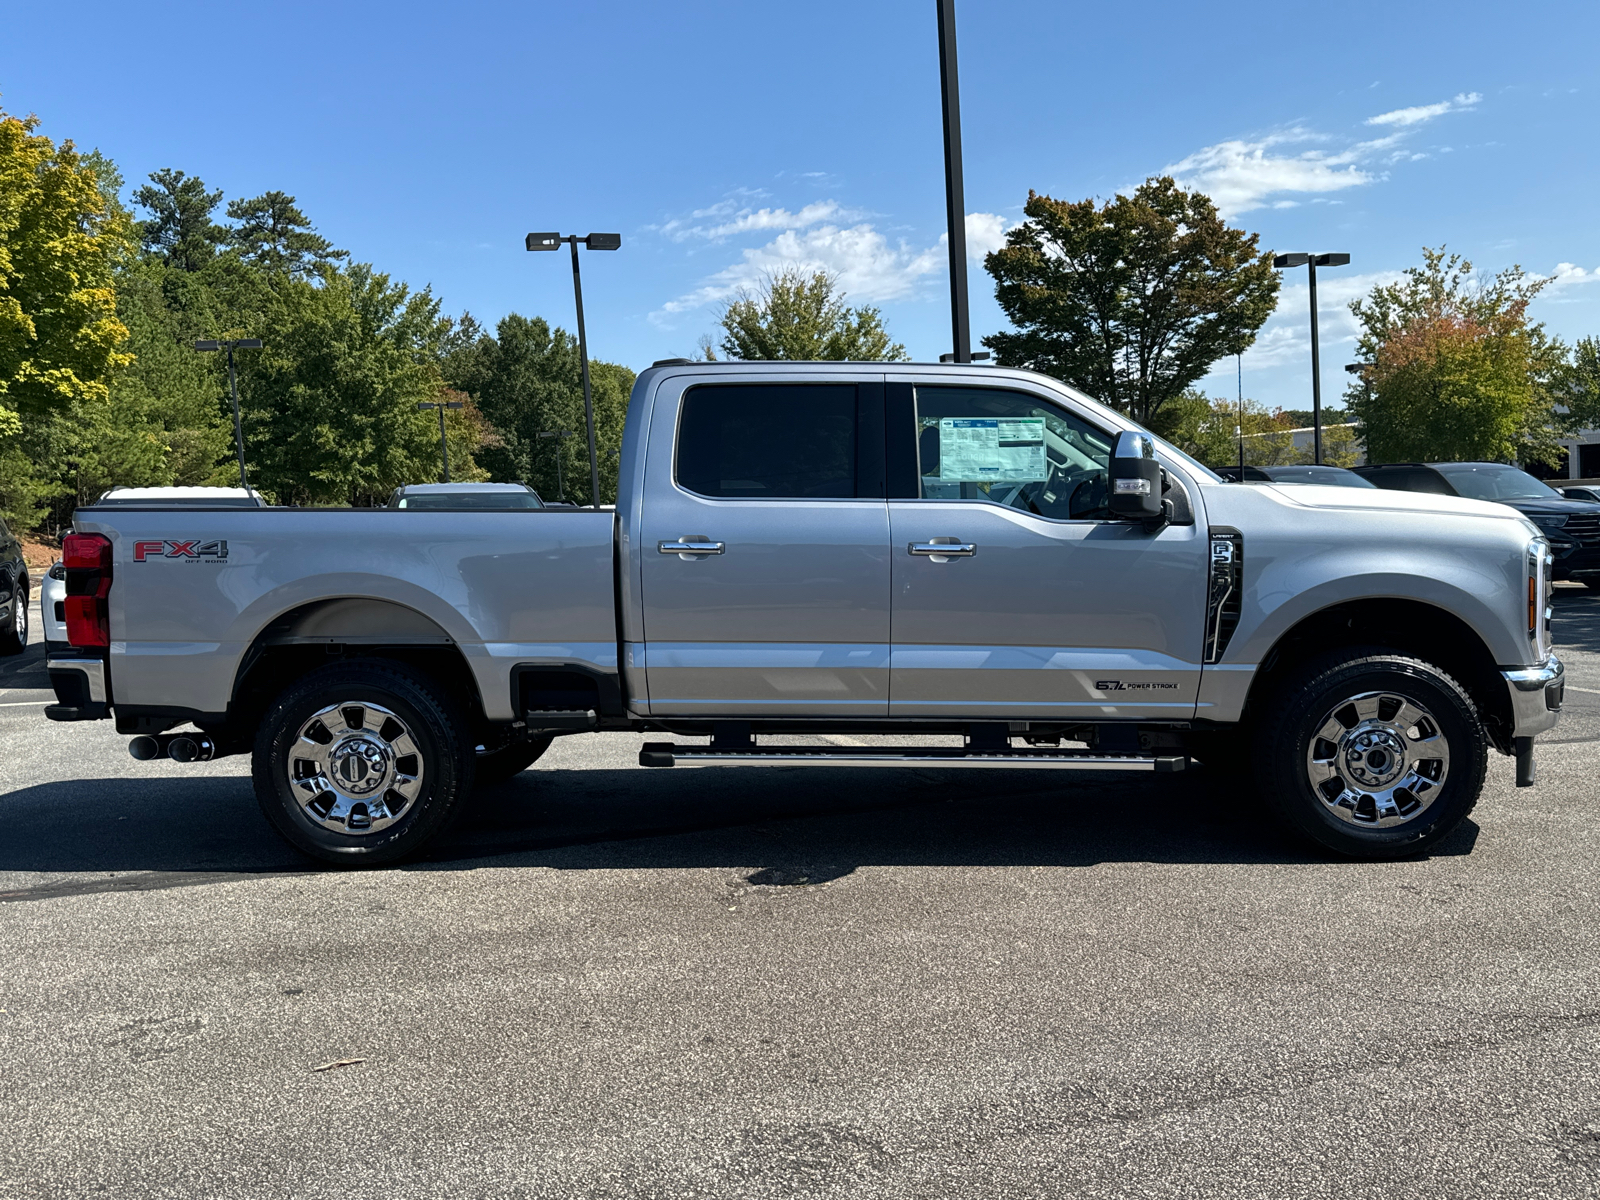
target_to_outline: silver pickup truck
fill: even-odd
[[[1564,683],[1549,641],[1550,552],[1535,526],[1507,506],[1420,494],[1317,486],[1232,484],[1079,392],[1032,372],[969,366],[672,362],[644,371],[630,399],[616,511],[80,508],[65,550],[71,654],[50,659],[55,720],[115,719],[136,757],[191,761],[249,751],[262,810],[293,845],[328,862],[379,863],[407,856],[445,828],[472,788],[523,770],[559,736],[603,729],[661,734],[640,751],[641,766],[849,765],[1179,772],[1197,761],[1328,848],[1364,858],[1417,854],[1448,834],[1477,802],[1491,748],[1516,756],[1519,785],[1533,782],[1533,736],[1556,723]],[[820,733],[962,735],[956,746],[818,745]]]

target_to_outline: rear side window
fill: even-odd
[[[783,499],[854,498],[856,494],[858,388],[854,385],[792,385],[695,386],[685,394],[679,421],[675,477],[680,486],[699,495],[717,498]]]

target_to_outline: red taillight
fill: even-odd
[[[109,646],[109,619],[107,599],[112,580],[112,543],[101,534],[69,534],[63,540],[63,563],[67,578],[64,611],[68,640],[73,646],[89,648]]]

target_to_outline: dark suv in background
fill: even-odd
[[[1387,464],[1358,467],[1354,471],[1380,488],[1456,496],[1505,504],[1518,510],[1539,526],[1551,545],[1555,560],[1555,579],[1572,579],[1600,591],[1600,503],[1568,498],[1522,470],[1504,463]]]

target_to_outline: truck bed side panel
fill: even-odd
[[[96,511],[83,508],[77,516],[80,530],[105,534],[114,543],[110,669],[114,698],[122,704],[184,707],[212,713],[226,710],[242,656],[264,628],[288,611],[324,600],[355,597],[386,601],[420,613],[467,657],[490,719],[511,719],[510,669],[521,663],[576,663],[609,673],[617,670],[611,513],[572,512],[493,513],[361,510]]]

